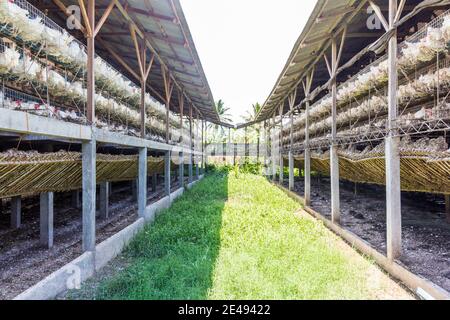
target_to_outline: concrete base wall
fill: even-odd
[[[46,300],[55,298],[59,293],[63,292],[69,288],[75,288],[87,279],[93,276],[95,272],[95,258],[93,252],[87,252],[55,272],[51,274],[41,281],[14,298],[14,300]]]
[[[14,300],[46,300],[53,299],[60,294],[68,289],[78,289],[82,282],[90,278],[110,261],[119,255],[130,242],[137,233],[144,228],[145,224],[152,223],[159,212],[170,207],[172,203],[184,193],[184,188],[180,188],[164,198],[146,208],[145,218],[141,218],[132,224],[101,243],[97,245],[94,252],[87,252],[58,270],[54,272],[38,283],[14,298]],[[190,189],[205,176],[203,174],[198,181],[193,182],[186,187]]]
[[[144,228],[145,222],[143,218],[139,218],[136,222],[132,224],[96,246],[95,257],[95,270],[98,271],[106,265],[110,261],[119,255],[122,251],[129,243],[138,232]]]

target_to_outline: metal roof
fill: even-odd
[[[200,118],[216,123],[220,123],[220,119],[216,111],[213,97],[179,0],[117,0],[117,4],[111,12],[96,38],[96,50],[99,55],[139,85],[139,80],[134,77],[132,73],[121,65],[108,49],[112,48],[129,66],[131,70],[139,70],[139,65],[133,40],[130,34],[128,18],[136,25],[156,53],[156,57],[147,82],[149,91],[154,97],[164,103],[165,91],[161,68],[161,64],[165,65],[169,70],[178,90],[182,90],[187,100],[192,102],[195,107],[200,113]],[[66,7],[77,4],[77,0],[45,0],[34,4],[39,8],[47,10],[49,16],[65,26],[65,17],[58,2]],[[96,0],[96,12],[97,22],[101,17],[112,0]],[[173,91],[169,110],[179,112],[179,106],[178,95]],[[77,38],[81,38],[80,33]]]
[[[307,23],[295,44],[282,72],[277,80],[275,85],[263,106],[258,116],[257,120],[262,121],[270,117],[273,113],[284,101],[288,94],[296,88],[308,69],[320,59],[324,49],[330,41],[331,33],[340,27],[347,16],[353,15],[356,9],[355,4],[359,7],[363,5],[366,1],[346,0],[335,0],[331,1],[325,0],[318,0],[314,9]]]
[[[324,54],[330,55],[331,39],[334,35],[339,42],[343,29],[347,29],[341,60],[342,67],[338,68],[337,82],[343,82],[351,75],[356,73],[383,51],[384,46],[375,46],[361,55],[360,52],[368,47],[385,35],[384,29],[368,29],[368,19],[371,14],[368,10],[369,4],[367,0],[318,0],[314,9],[307,23],[295,44],[289,57],[269,96],[258,114],[257,121],[263,121],[269,119],[283,105],[283,113],[288,112],[287,97],[297,88],[296,107],[304,100],[305,96],[301,82],[309,71],[315,68],[314,79],[311,90],[316,90],[315,95],[319,99],[322,95],[317,93],[323,90],[330,78],[324,57]],[[448,4],[447,1],[431,0],[426,1],[414,0],[409,0],[404,9],[404,19],[410,18],[422,10],[420,19],[428,19],[426,15],[432,14],[432,7]],[[399,39],[404,38],[411,34],[410,25],[399,26]],[[388,0],[376,0],[385,16],[388,11]],[[354,55],[358,55],[356,60]]]

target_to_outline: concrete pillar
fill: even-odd
[[[166,151],[165,153],[164,160],[164,168],[165,188],[165,193],[166,195],[170,195],[171,189],[171,169],[170,171],[171,165],[171,160],[170,151]]]
[[[180,186],[183,187],[184,187],[184,154],[185,153],[181,152],[179,154],[180,161],[179,168],[179,176]]]
[[[14,229],[19,229],[21,226],[21,196],[16,196],[11,198],[11,228]]]
[[[266,125],[266,121],[264,121],[263,130],[263,138],[264,144],[262,145],[266,147],[264,148],[263,163],[263,172],[266,177],[267,175],[267,151],[268,147],[267,142],[267,134]]]
[[[311,204],[311,175],[310,154],[310,150],[308,146],[305,150],[304,155],[304,194],[305,206],[310,206]]]
[[[137,201],[138,197],[138,191],[137,193],[138,183],[138,179],[135,179],[131,181],[131,185],[132,199],[133,201]]]
[[[306,99],[305,114],[305,140],[304,163],[304,194],[305,206],[311,206],[311,156],[309,144],[309,124],[310,120],[309,116],[310,108],[309,94],[312,81],[313,79],[314,73],[313,71],[308,79],[307,92],[308,99]]]
[[[336,224],[340,224],[340,201],[339,194],[340,196],[339,183],[339,160],[337,150],[338,149],[336,145],[332,145],[330,154],[331,176],[331,206],[332,222]]]
[[[294,161],[293,152],[291,151],[289,151],[289,190],[294,190]]]
[[[449,222],[450,224],[450,195],[448,194],[446,195],[445,196],[445,209],[447,222]]]
[[[83,203],[82,212],[82,251],[95,251],[95,229],[96,207],[96,161],[95,120],[95,70],[94,66],[95,62],[95,44],[94,33],[87,36],[87,101],[86,106],[88,123],[92,125],[92,140],[83,142],[82,145],[82,184],[83,194],[82,199]],[[95,30],[95,0],[88,0],[87,7],[87,13],[91,28]]]
[[[53,228],[54,212],[53,208],[54,202],[54,196],[53,192],[49,192],[40,194],[40,244],[48,248],[53,248]]]
[[[196,171],[195,176],[196,180],[199,180],[200,172],[200,163],[197,161],[199,160],[197,156]]]
[[[152,191],[155,192],[156,192],[157,187],[157,183],[158,177],[156,173],[155,172],[152,176]]]
[[[385,145],[386,167],[386,197],[387,219],[387,255],[390,260],[394,260],[401,255],[401,200],[400,177],[399,137],[387,137]]]
[[[188,178],[189,183],[192,183],[193,181],[193,157],[191,152],[189,155],[189,161],[188,170],[189,180]]]
[[[138,178],[138,216],[141,218],[145,217],[145,213],[147,205],[147,170],[148,166],[147,159],[147,148],[139,148]]]
[[[95,251],[95,227],[96,205],[96,144],[95,140],[82,143],[82,190],[83,194],[82,199],[82,227],[83,231],[82,240],[82,244],[83,252],[88,251]]]
[[[389,77],[388,84],[388,127],[389,131],[385,143],[386,179],[386,195],[387,251],[387,258],[392,261],[400,256],[402,251],[401,216],[401,191],[400,162],[399,145],[400,139],[396,136],[397,130],[396,121],[398,112],[397,99],[398,80],[397,57],[398,50],[397,45],[397,30],[395,29],[389,41],[388,50],[388,73]],[[389,0],[389,26],[393,29],[395,22],[395,18],[397,11],[397,0]]]
[[[331,193],[331,208],[332,222],[336,224],[340,224],[340,213],[339,180],[339,162],[336,143],[337,137],[337,85],[336,81],[337,59],[337,46],[336,39],[332,38],[332,83],[331,87],[332,95],[332,141],[330,149],[330,171]]]
[[[100,196],[99,202],[100,210],[100,217],[103,219],[108,219],[109,217],[109,182],[102,182],[100,185],[100,191],[99,198]]]
[[[71,192],[71,203],[72,207],[76,209],[80,209],[81,205],[80,198],[80,192],[79,190],[75,190]]]
[[[276,131],[275,122],[275,112],[273,115],[272,138],[272,146],[271,150],[272,160],[272,180],[274,183],[276,179],[277,167],[277,159],[279,143],[276,143],[274,138],[275,138]]]
[[[279,179],[279,183],[282,185],[284,181],[284,160],[282,152],[280,150],[280,170]]]

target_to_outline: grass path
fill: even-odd
[[[319,222],[304,214],[297,217],[293,214],[300,206],[262,177],[250,175],[240,175],[216,173],[207,177],[178,201],[168,210],[159,216],[154,224],[145,228],[117,261],[127,262],[120,269],[88,282],[83,289],[68,296],[74,298],[119,299],[373,299],[410,298],[408,294],[370,262],[359,255],[329,231]]]

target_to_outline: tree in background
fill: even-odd
[[[217,124],[212,124],[212,123],[208,125],[207,131],[209,128],[209,133],[208,135],[209,139],[209,143],[216,143],[223,142],[223,141],[226,137],[225,131],[223,127]],[[225,107],[225,102],[221,99],[219,99],[216,103],[215,105],[216,111],[219,116],[220,120],[223,122],[227,122],[231,123],[232,122],[231,115],[229,112],[230,108]]]
[[[255,136],[256,137],[257,147],[257,157],[259,160],[260,148],[260,137],[261,125],[260,123],[249,126],[247,129],[245,142],[246,144],[250,142],[250,141],[254,141]],[[254,103],[252,107],[246,114],[243,118],[246,122],[251,122],[256,121],[258,115],[261,109],[261,105],[258,103]],[[250,137],[251,139],[248,138]]]

